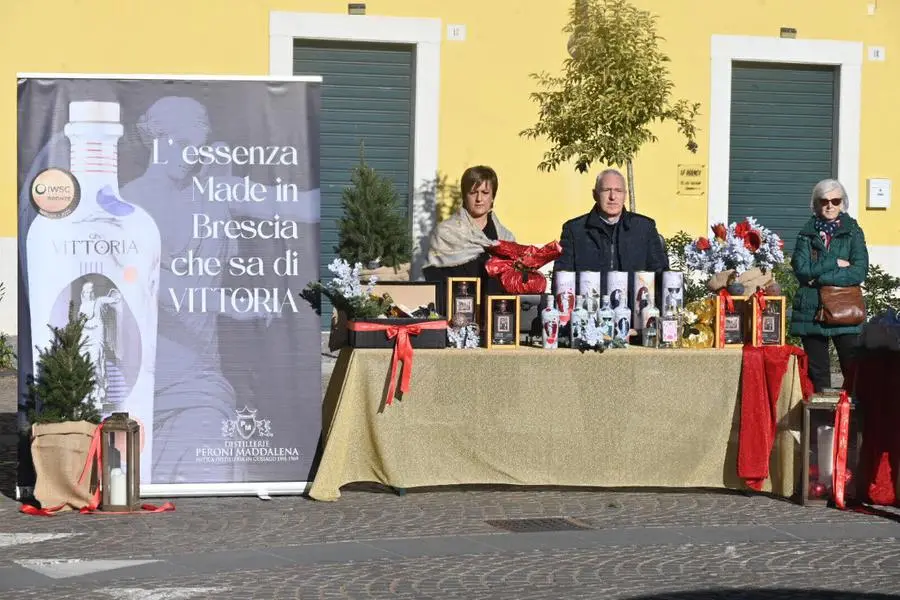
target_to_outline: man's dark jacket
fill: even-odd
[[[667,270],[669,265],[663,242],[656,228],[654,220],[639,214],[624,211],[615,226],[603,222],[598,210],[594,208],[591,212],[564,223],[560,242],[564,253],[555,261],[554,271],[653,271],[657,272]]]

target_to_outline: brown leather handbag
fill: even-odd
[[[820,302],[815,320],[828,325],[845,326],[855,326],[863,323],[866,318],[865,304],[860,286],[839,287],[835,286],[823,286],[819,288]]]

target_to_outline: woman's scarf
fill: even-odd
[[[452,267],[467,263],[475,259],[483,253],[487,247],[494,245],[495,241],[488,238],[474,222],[465,208],[461,207],[455,214],[439,224],[431,235],[428,256],[427,266],[439,267]],[[499,240],[510,241],[515,241],[514,235],[500,223],[493,210],[489,216],[495,226]]]
[[[815,217],[814,226],[820,237],[823,241],[827,249],[828,248],[831,240],[841,224],[840,217],[831,221],[826,220],[819,217]]]

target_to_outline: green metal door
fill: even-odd
[[[836,176],[836,99],[839,82],[834,68],[802,65],[776,65],[765,63],[735,63],[732,72],[732,84],[729,187],[729,223],[751,215],[783,237],[787,253],[792,251],[800,228],[810,215],[809,202],[813,186],[820,180]]]
[[[343,190],[349,185],[353,168],[359,164],[360,144],[364,142],[366,162],[379,173],[391,179],[400,197],[403,213],[407,214],[410,204],[413,143],[414,87],[414,51],[411,45],[339,43],[297,40],[294,47],[294,75],[322,75],[320,163],[321,213],[321,277],[328,277],[327,265],[337,256],[338,222],[342,215],[341,199]],[[322,314],[323,329],[330,325],[331,305],[323,301]]]

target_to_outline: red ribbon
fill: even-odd
[[[762,315],[767,305],[765,298],[765,291],[761,288],[757,288],[757,290],[753,295],[753,299],[757,306],[755,319],[756,323],[756,337],[755,341],[757,346],[763,346],[762,325]]]
[[[717,316],[718,320],[718,335],[717,346],[720,348],[724,348],[725,344],[725,314],[734,310],[734,304],[732,295],[724,288],[719,291],[718,295],[721,300],[720,309]]]
[[[388,339],[396,339],[393,350],[391,364],[390,381],[385,400],[385,406],[391,406],[396,390],[396,381],[398,362],[403,361],[403,369],[401,373],[400,392],[405,393],[409,391],[413,358],[413,348],[409,336],[420,334],[422,330],[447,329],[447,320],[433,320],[424,322],[404,325],[378,323],[358,321],[350,321],[347,328],[353,331],[384,331]]]
[[[80,509],[80,514],[96,514],[102,499],[102,477],[103,469],[101,461],[101,451],[103,423],[99,423],[93,432],[87,458],[81,474],[78,480],[80,486],[96,464],[97,470],[97,485],[88,504]],[[63,509],[67,505],[63,504],[48,508],[38,508],[24,503],[20,508],[20,512],[33,516],[42,516],[49,517]],[[141,510],[148,513],[170,512],[175,510],[175,504],[166,501],[162,506],[157,506],[150,504],[141,504]],[[131,511],[100,511],[104,514],[135,514]]]
[[[846,508],[845,493],[849,431],[850,403],[847,391],[842,389],[835,413],[835,442],[833,448],[833,458],[832,487],[836,506],[842,510]]]

